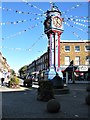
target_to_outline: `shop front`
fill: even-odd
[[[65,70],[61,71],[63,72],[64,80],[66,83],[81,83],[85,82],[90,81],[90,79],[88,79],[88,77],[90,73],[88,71],[88,66],[68,66]]]

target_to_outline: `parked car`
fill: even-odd
[[[24,81],[23,83],[24,87],[32,87],[32,77],[28,76]]]

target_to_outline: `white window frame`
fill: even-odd
[[[90,51],[90,50],[87,50],[86,48],[87,46],[90,47],[90,45],[86,45],[85,47],[85,51],[88,52]]]
[[[70,47],[71,46],[67,45],[63,47],[65,47],[65,52],[70,52]],[[66,50],[66,46],[69,46],[69,50]]]
[[[86,65],[90,65],[90,59],[87,58],[90,58],[90,56],[86,56],[85,63]]]
[[[80,56],[75,56],[75,58],[77,58],[79,58],[78,60],[75,59],[75,63],[74,61],[75,65],[79,65],[80,65],[80,61]],[[77,64],[77,63],[78,63],[79,64]]]
[[[70,56],[65,56],[65,65],[69,65],[70,64]],[[66,57],[69,58],[67,61],[69,62],[66,62],[66,58]]]
[[[76,52],[80,52],[80,46],[78,45],[74,47],[75,51]],[[79,50],[76,49],[76,47],[79,47]]]

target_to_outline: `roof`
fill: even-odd
[[[72,43],[73,42],[78,43],[78,42],[82,43],[89,42],[90,44],[90,40],[60,40],[60,42],[65,42]]]

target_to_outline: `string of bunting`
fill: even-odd
[[[76,32],[72,32],[76,37],[83,41],[82,39]]]
[[[85,30],[80,28],[76,26],[74,26],[65,22],[66,25],[67,23],[70,27],[75,28],[82,31],[86,33],[89,33],[89,31],[85,31]]]
[[[4,25],[15,24],[22,23],[35,20],[39,20],[40,18],[41,17],[36,17],[38,18],[35,18],[27,20],[28,19],[23,20],[19,20],[12,22],[9,21],[5,22],[0,22],[0,25]]]
[[[24,51],[31,51],[34,46],[36,45],[39,40],[41,40],[42,37],[44,40],[45,34],[41,34],[41,36],[35,41],[36,42],[32,44],[30,48],[25,48],[27,49],[21,48],[9,48],[4,46],[0,46],[0,49],[6,49],[11,50]]]
[[[18,32],[18,33],[8,36],[4,38],[2,38],[2,40],[5,40],[5,38],[8,39],[14,37],[18,35],[20,35],[25,32],[27,32],[27,31],[32,29],[38,26],[40,22],[41,24],[42,23],[43,25],[43,21],[41,21],[33,26],[31,26],[24,30]]]
[[[83,4],[77,4],[76,6],[70,7],[72,8],[65,10],[67,11],[65,11],[61,13],[65,14],[71,10],[77,8],[81,6]]]
[[[71,20],[74,24],[79,25],[84,27],[88,27],[89,26],[78,22],[76,22],[72,20]]]
[[[90,18],[90,16],[85,16],[87,17],[83,16],[76,16],[70,15],[70,17],[75,18],[84,18],[85,19]]]
[[[45,12],[45,11],[38,7],[29,3],[28,2],[27,0],[23,0],[23,2],[24,2],[31,7],[33,7],[43,12],[44,14]]]
[[[67,23],[68,25],[72,27],[80,30],[86,33],[88,33],[90,32],[83,29],[76,26],[74,26],[70,24]],[[68,18],[67,21],[69,21]],[[66,25],[66,22],[65,23]]]
[[[26,50],[31,50],[42,37],[44,40],[45,34],[42,34],[32,45],[31,47]]]
[[[70,24],[67,23],[70,27],[75,28],[82,31],[86,33],[89,33],[89,31],[85,31],[85,30],[80,28],[76,26],[74,26]],[[66,25],[66,22],[65,23]]]
[[[42,16],[45,16],[44,12],[43,14],[41,14],[31,12],[27,12],[16,10],[12,10],[14,9],[8,8],[0,7],[0,10],[12,11],[16,13],[23,14],[30,14]]]
[[[0,46],[1,49],[5,49],[12,50],[20,50],[25,51],[25,49],[19,48],[9,48],[4,46]]]
[[[87,23],[90,22],[90,20],[89,20],[77,19],[68,17],[69,20],[77,21],[82,22],[86,23],[85,22]]]
[[[75,32],[72,32],[77,38],[83,41],[81,37]],[[71,25],[65,22],[65,23],[69,28],[70,26]]]
[[[68,18],[65,14],[66,20],[67,18],[70,22],[71,20],[74,24],[79,25],[84,27],[88,27],[89,26],[78,22],[73,21],[72,19],[69,19]]]

